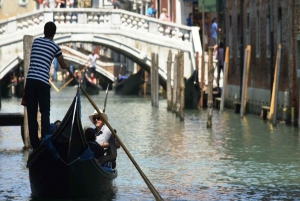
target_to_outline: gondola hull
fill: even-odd
[[[141,86],[143,83],[143,74],[142,70],[140,70],[135,74],[133,74],[128,77],[128,79],[124,80],[121,82],[116,84],[114,88],[115,92],[115,94],[120,95],[139,95],[141,87]]]
[[[33,197],[45,198],[74,199],[83,198],[100,197],[112,188],[113,184],[113,179],[117,176],[117,172],[113,174],[109,173],[97,164],[93,159],[80,162],[77,161],[70,165],[66,165],[60,160],[54,158],[52,154],[48,152],[45,147],[45,151],[43,151],[39,157],[39,161],[35,163],[29,168],[29,172],[30,182]]]
[[[22,98],[24,90],[24,81],[21,81],[16,84],[18,85],[15,85],[15,96],[19,98]]]
[[[108,190],[112,188],[113,181],[117,176],[117,171],[112,169],[103,167],[98,163],[94,157],[94,153],[90,148],[86,140],[84,135],[80,118],[80,98],[75,97],[73,102],[62,122],[53,135],[46,136],[40,146],[35,149],[28,157],[27,166],[29,170],[29,178],[33,197],[44,198],[67,199],[77,199],[97,197],[103,196]]]
[[[102,88],[98,85],[93,84],[90,82],[89,81],[87,78],[84,78],[83,81],[82,86],[88,94],[93,95],[98,95],[101,89]]]
[[[191,76],[190,77],[190,78],[185,81],[185,108],[189,108],[190,109],[195,108],[193,109],[198,108],[198,105],[200,97],[200,88],[198,80],[198,72],[196,69]]]

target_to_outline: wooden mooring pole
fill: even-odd
[[[158,54],[152,53],[151,56],[151,94],[152,106],[158,108],[159,106],[159,100],[158,102],[159,93],[158,88],[159,90],[158,69]]]
[[[200,95],[201,93],[200,97],[199,104],[198,104],[200,108],[203,108],[204,100],[204,90],[205,84],[204,80],[205,74],[205,52],[203,48],[201,59],[201,71],[200,86],[201,88]]]
[[[172,95],[173,93],[172,98],[172,112],[176,112],[176,108],[177,102],[175,101],[177,101],[176,97],[177,91],[177,82],[178,84],[177,75],[177,65],[178,67],[177,63],[178,64],[177,60],[178,56],[176,54],[174,60],[173,76],[173,88]]]
[[[269,118],[271,122],[272,121],[273,126],[276,126],[277,109],[278,95],[279,80],[280,70],[281,56],[282,46],[280,43],[277,51],[277,55],[275,67],[274,77],[273,86],[271,102]]]
[[[169,51],[167,63],[167,110],[171,110],[172,108],[172,89],[171,80],[171,76],[172,68],[171,70],[172,60],[172,52],[170,49]]]
[[[184,53],[181,51],[179,51],[178,56],[178,67],[177,71],[178,83],[178,89],[177,87],[178,92],[177,109],[178,107],[177,113],[180,118],[180,121],[184,121],[184,108],[185,90],[184,73]]]
[[[229,64],[229,56],[230,50],[228,46],[226,49],[225,56],[225,58],[223,74],[223,88],[221,97],[220,110],[220,111],[224,111],[225,101],[226,96],[227,98],[227,86],[228,80]]]
[[[26,35],[23,38],[23,44],[24,70],[24,79],[25,77],[24,84],[24,91],[25,89],[26,83],[26,79],[30,63],[31,50],[34,36]],[[28,149],[31,147],[29,137],[28,122],[27,109],[28,108],[24,107],[24,133],[24,148]]]
[[[214,75],[213,58],[213,51],[214,47],[211,46],[208,48],[209,52],[208,69],[208,86],[207,90],[208,90],[207,110],[207,128],[211,128],[212,127],[212,123],[213,105],[213,85]]]
[[[159,77],[158,70],[159,60],[159,56],[160,55],[156,54],[155,70],[155,107],[157,107],[158,109],[159,105]]]
[[[248,54],[248,50],[246,47],[244,54],[244,62],[243,79],[243,83],[241,87],[242,87],[241,105],[240,110],[240,116],[243,117],[245,112],[245,104],[246,106],[245,100],[246,102],[245,97],[245,89],[246,91],[248,87],[248,83],[246,82],[247,72],[247,64]]]

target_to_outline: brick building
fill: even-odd
[[[276,54],[279,44],[282,44],[282,48],[279,79],[279,89],[277,111],[277,119],[288,122],[297,123],[297,118],[299,99],[298,95],[299,87],[297,83],[297,71],[300,71],[299,57],[300,47],[300,0],[227,0],[226,5],[226,46],[230,46],[230,62],[228,78],[229,90],[228,99],[233,100],[236,93],[240,98],[240,89],[243,59],[244,49],[249,45],[252,47],[250,68],[248,104],[250,113],[259,114],[262,105],[270,105],[271,94],[276,58]]]

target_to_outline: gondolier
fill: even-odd
[[[89,76],[92,72],[93,73],[95,74],[96,64],[97,59],[99,59],[99,57],[97,53],[96,55],[94,49],[90,55],[89,53],[89,57],[87,61],[89,65],[89,70],[88,70],[89,72]]]
[[[38,147],[40,143],[38,136],[38,126],[37,117],[38,107],[41,114],[41,132],[42,138],[49,134],[50,122],[50,90],[49,77],[50,67],[52,62],[55,57],[57,58],[60,65],[63,69],[67,68],[62,55],[61,48],[55,43],[53,41],[54,36],[56,32],[56,25],[52,22],[47,22],[44,27],[44,33],[45,37],[36,38],[32,44],[32,48],[30,60],[30,65],[26,81],[25,93],[27,108],[28,122],[30,141],[32,148],[34,149]]]

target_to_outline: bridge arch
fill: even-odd
[[[54,38],[54,41],[58,44],[81,42],[86,42],[91,43],[94,45],[99,45],[107,47],[126,56],[139,65],[140,67],[148,72],[150,72],[151,64],[151,59],[146,56],[143,52],[135,48],[129,46],[118,41],[115,41],[105,36],[100,36],[89,34],[80,34],[79,36],[67,34],[65,35],[59,35]],[[166,86],[167,72],[165,71],[160,67],[159,68],[159,84],[166,90]]]
[[[160,83],[163,87],[166,79],[166,66],[168,51],[171,50],[174,57],[178,50],[184,51],[184,76],[189,77],[196,68],[195,59],[195,54],[197,50],[201,54],[202,50],[199,36],[198,27],[189,27],[159,20],[119,9],[114,10],[102,9],[46,9],[37,11],[4,21],[0,21],[0,73],[6,67],[4,63],[9,63],[6,58],[18,56],[22,59],[23,55],[23,48],[22,41],[24,35],[31,35],[35,37],[43,36],[43,27],[45,22],[50,21],[54,21],[57,25],[57,32],[54,40],[59,44],[70,42],[86,42],[106,46],[130,58],[144,69],[149,71],[151,63],[151,52],[159,53],[159,64]]]

